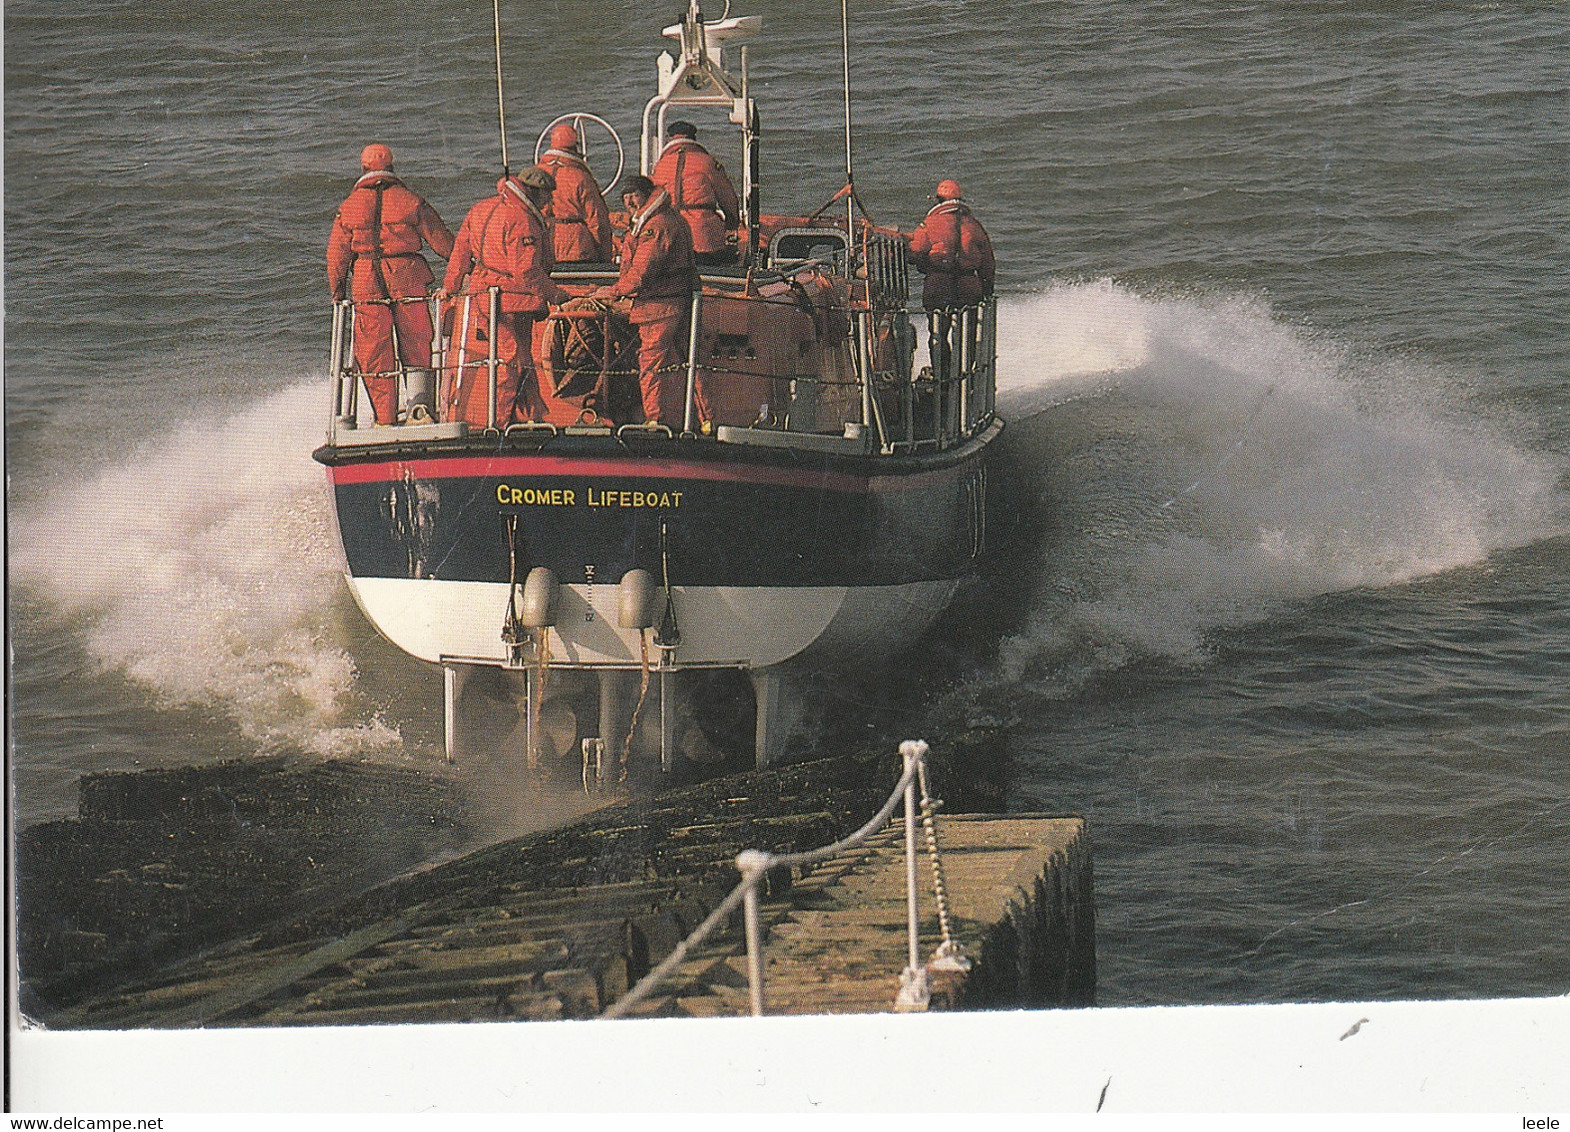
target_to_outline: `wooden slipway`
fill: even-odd
[[[209,952],[131,988],[78,1006],[50,1024],[75,1028],[170,1028],[248,1025],[314,1025],[592,1018],[602,1012],[718,903],[727,889],[711,874],[701,886],[670,878],[540,891],[458,883],[439,896],[379,920],[277,945],[258,936]],[[1090,848],[1082,819],[968,815],[940,817],[938,829],[954,932],[975,964],[968,974],[933,977],[933,1009],[1090,1005],[1096,981]],[[903,827],[898,821],[867,844],[790,881],[777,876],[764,904],[767,1013],[853,1013],[891,1010],[907,955]],[[747,1014],[746,952],[739,921],[691,955],[668,984],[634,1011],[634,1016]],[[929,858],[924,851],[918,864],[923,958],[940,942]]]
[[[968,974],[932,974],[933,1009],[1091,1005],[1095,981],[1094,918],[1089,847],[1082,818],[967,816],[940,818],[939,835],[953,933],[974,965]],[[907,904],[903,822],[896,822],[860,849],[845,852],[763,905],[765,1012],[771,1014],[869,1013],[892,1010],[907,957]],[[697,951],[672,975],[669,985],[632,1014],[711,1016],[746,1014],[750,1009],[745,945],[734,938]],[[918,863],[921,957],[929,957],[941,942],[928,855],[924,851]]]

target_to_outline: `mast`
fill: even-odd
[[[504,179],[510,176],[505,120],[500,19],[499,12],[499,0],[493,0],[493,17],[496,69],[498,115],[503,173]]]
[[[847,219],[846,248],[847,257],[846,270],[849,271],[853,237],[855,195],[853,177],[851,100],[848,22],[848,0],[841,0],[842,48],[845,136],[845,162],[847,191],[846,198]]]

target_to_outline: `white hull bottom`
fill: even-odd
[[[951,601],[961,583],[951,579],[874,587],[673,587],[672,599],[680,640],[666,662],[673,667],[768,668],[797,658],[830,668],[839,657],[851,662],[876,650],[892,651],[915,641]],[[349,586],[369,621],[398,648],[427,661],[508,666],[510,653],[501,636],[510,587],[495,583],[350,577]],[[554,626],[549,630],[548,653],[552,665],[583,667],[639,667],[641,652],[637,630],[618,627],[618,585],[561,585]]]
[[[454,759],[489,753],[497,746],[512,748],[530,767],[549,757],[594,759],[619,758],[636,711],[638,738],[631,746],[670,767],[677,753],[702,761],[702,742],[683,735],[682,670],[724,668],[745,669],[753,683],[756,709],[755,754],[760,767],[779,760],[804,711],[797,675],[863,664],[915,642],[950,603],[962,582],[942,580],[875,587],[673,587],[672,599],[680,643],[668,650],[648,643],[649,687],[640,693],[645,653],[636,630],[617,625],[620,591],[616,584],[560,586],[546,654],[551,670],[579,669],[575,686],[565,673],[547,677],[542,693],[534,648],[524,657],[511,653],[501,634],[510,592],[506,584],[350,577],[349,586],[368,619],[392,642],[416,657],[443,665],[447,751]],[[506,702],[513,724],[505,735],[480,737],[471,721],[485,714],[473,701],[485,697]],[[587,720],[565,706],[565,693],[596,677],[593,670],[598,671],[598,720]],[[473,675],[489,668],[494,677],[476,682]]]

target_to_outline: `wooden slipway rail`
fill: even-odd
[[[736,873],[711,872],[706,880],[652,879],[540,891],[494,882],[495,872],[465,860],[427,871],[419,889],[439,894],[364,923],[349,917],[317,917],[325,930],[279,942],[264,933],[224,946],[48,1020],[51,1026],[100,1029],[262,1025],[315,1025],[590,1018],[603,1011],[720,901]],[[1088,838],[1079,818],[948,816],[939,825],[956,931],[976,965],[934,983],[935,1008],[1088,1005],[1095,991],[1094,920]],[[770,1013],[866,1012],[891,1009],[905,952],[905,899],[901,825],[897,823],[867,845],[841,855],[802,878],[774,877],[764,905]],[[747,1012],[746,959],[739,923],[690,956],[660,993],[639,1007],[638,1015],[715,1015]],[[722,820],[670,833],[708,841],[727,823]],[[923,947],[937,946],[937,926],[928,892]],[[790,823],[820,818],[815,814],[775,820]]]

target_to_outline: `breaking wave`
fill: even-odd
[[[1511,426],[1457,397],[1455,385],[1411,362],[1363,358],[1327,337],[1281,323],[1263,300],[1234,297],[1150,297],[1106,282],[1061,286],[1005,304],[1000,321],[1000,409],[1012,422],[1008,444],[1043,517],[1039,583],[1026,628],[1002,642],[1000,663],[1006,678],[1066,666],[1094,674],[1146,654],[1188,664],[1205,658],[1207,631],[1257,622],[1287,603],[1360,587],[1386,587],[1481,561],[1493,551],[1527,545],[1570,529],[1559,461],[1514,441]]]
[[[1000,409],[1011,424],[1004,438],[1045,521],[1033,562],[1035,592],[1024,626],[999,644],[999,676],[1013,681],[1046,671],[1094,675],[1147,655],[1190,664],[1205,659],[1211,631],[1259,622],[1287,604],[1352,588],[1388,586],[1465,565],[1570,530],[1570,514],[1557,460],[1514,441],[1509,423],[1484,414],[1416,363],[1365,358],[1328,337],[1282,323],[1260,299],[1232,296],[1148,296],[1106,282],[1055,286],[1039,294],[1005,300],[1000,323]],[[321,472],[308,456],[322,422],[321,383],[313,378],[227,418],[191,419],[112,465],[61,487],[13,525],[11,575],[80,623],[93,661],[150,687],[164,706],[215,706],[261,749],[288,747],[326,755],[370,754],[402,747],[401,728],[366,703],[343,613],[342,565]]]
[[[55,488],[46,502],[14,524],[11,579],[34,588],[83,628],[85,646],[95,662],[150,687],[163,707],[209,706],[229,714],[245,737],[265,749],[288,747],[322,755],[354,755],[386,750],[402,743],[398,726],[352,702],[358,670],[332,612],[343,591],[342,568],[321,471],[308,456],[323,418],[321,380],[311,380],[265,398],[231,417],[187,421],[114,465]]]

